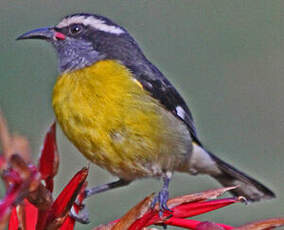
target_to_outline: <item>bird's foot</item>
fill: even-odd
[[[76,221],[82,224],[87,224],[91,221],[89,221],[89,217],[87,209],[85,205],[84,205],[82,209],[78,212],[80,213],[76,213],[73,207],[72,208],[69,214],[70,218],[71,217]]]
[[[169,198],[169,192],[167,188],[163,188],[159,193],[157,196],[155,196],[153,201],[151,205],[151,208],[154,208],[157,203],[159,203],[159,216],[162,217],[164,212],[166,211],[171,212],[173,211],[169,209],[167,205],[167,202]]]

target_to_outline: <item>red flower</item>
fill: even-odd
[[[165,212],[161,218],[159,215],[158,205],[153,209],[151,208],[151,204],[153,200],[153,195],[147,197],[128,212],[120,219],[112,222],[106,225],[97,227],[93,230],[104,230],[108,229],[115,230],[119,229],[138,230],[143,229],[151,225],[169,225],[198,230],[202,226],[202,222],[194,220],[188,219],[184,219],[186,218],[198,215],[218,209],[234,203],[240,202],[240,199],[231,198],[210,200],[219,196],[230,189],[234,189],[234,187],[224,188],[214,190],[210,190],[202,193],[192,194],[174,198],[168,201],[168,206],[173,212]],[[224,230],[224,229],[228,230],[234,228],[228,225],[220,224],[213,224],[215,225]]]
[[[6,186],[6,195],[0,202],[0,228],[5,227],[5,223],[9,222],[9,230],[16,230],[20,229],[27,230],[53,230],[57,229],[64,230],[73,230],[77,219],[69,215],[71,208],[73,209],[73,213],[79,214],[83,206],[82,204],[85,198],[85,191],[87,184],[86,180],[88,173],[88,169],[84,168],[75,174],[55,200],[53,200],[52,195],[54,184],[54,177],[56,176],[59,164],[59,159],[56,142],[56,130],[55,123],[52,124],[45,137],[38,164],[38,166],[29,162],[29,150],[27,142],[25,138],[18,136],[10,136],[4,119],[0,116],[0,141],[2,144],[3,154],[0,158],[0,170],[2,170],[2,178]],[[186,218],[191,217],[215,210],[241,201],[241,198],[234,198],[217,199],[215,198],[234,187],[211,190],[195,194],[186,195],[168,200],[168,206],[173,212],[164,212],[162,218],[158,214],[158,205],[154,209],[150,208],[154,195],[148,196],[119,219],[98,227],[93,230],[141,230],[146,228],[151,225],[169,225],[196,230],[228,230],[232,229],[241,230],[259,230],[270,229],[284,225],[284,218],[278,218],[254,222],[237,228],[223,224],[210,222],[202,222]],[[18,152],[22,155],[12,153]]]
[[[4,171],[2,178],[6,185],[6,196],[0,201],[0,222],[4,223],[10,216],[9,223],[9,230],[24,229],[30,230],[59,229],[64,224],[63,229],[74,229],[75,221],[70,218],[68,214],[73,204],[78,212],[80,208],[74,203],[77,197],[80,193],[83,186],[85,189],[85,183],[88,173],[88,169],[84,168],[78,172],[74,176],[55,200],[52,199],[53,183],[54,177],[57,172],[59,161],[56,142],[56,127],[54,122],[46,135],[39,160],[38,167],[31,163],[27,163],[20,155],[14,154],[9,159],[5,159],[5,163],[9,166]],[[80,197],[82,203],[82,195]]]
[[[168,207],[174,212],[165,212],[161,218],[159,217],[158,213],[159,211],[157,206],[153,209],[151,209],[151,204],[153,200],[153,195],[147,197],[129,211],[121,218],[104,225],[98,226],[92,230],[120,230],[124,229],[131,230],[146,230],[149,225],[170,225],[185,228],[183,229],[202,230],[228,230],[232,229],[237,230],[265,230],[272,229],[276,227],[284,226],[284,218],[277,218],[264,220],[251,223],[239,227],[235,227],[223,224],[211,222],[203,222],[186,218],[198,215],[218,209],[241,201],[245,201],[245,199],[241,197],[237,199],[235,198],[215,199],[220,195],[229,190],[235,187],[228,188],[224,188],[212,190],[195,194],[192,194],[174,198],[168,201]]]

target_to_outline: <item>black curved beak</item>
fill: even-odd
[[[54,38],[55,30],[54,32],[54,27],[45,27],[43,28],[39,28],[25,33],[18,37],[16,40],[31,39],[51,40],[55,39]]]

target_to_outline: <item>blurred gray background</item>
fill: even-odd
[[[26,135],[31,143],[35,160],[40,148],[44,134],[54,117],[51,105],[51,91],[57,75],[56,55],[51,46],[41,41],[14,41],[17,36],[31,29],[55,24],[66,14],[78,12],[87,12],[101,14],[126,27],[138,41],[148,57],[172,82],[181,92],[192,110],[201,139],[207,147],[219,156],[255,177],[273,189],[277,195],[277,199],[248,206],[239,204],[196,218],[202,220],[209,220],[234,225],[238,225],[254,220],[284,215],[284,91],[284,1],[244,0],[235,1],[217,0],[82,0],[0,0],[0,106],[5,114],[12,131]],[[159,191],[162,182],[148,179],[135,182],[128,187],[100,194],[88,200],[91,224],[87,226],[77,225],[77,229],[89,229],[93,226],[108,222],[119,217],[148,194]],[[88,163],[67,140],[58,128],[58,141],[61,157],[59,174],[56,180],[56,194],[60,191],[76,171]],[[205,176],[191,177],[187,175],[175,174],[171,186],[171,197],[218,187],[214,180]],[[96,185],[108,182],[114,179],[110,174],[92,165],[90,170],[89,185]]]

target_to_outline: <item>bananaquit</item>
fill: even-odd
[[[65,134],[84,156],[97,165],[107,170],[119,179],[114,182],[92,188],[86,191],[88,196],[111,189],[126,185],[136,179],[151,177],[163,178],[163,186],[153,203],[159,203],[161,211],[168,209],[167,202],[169,195],[168,188],[171,177],[174,171],[183,172],[194,175],[201,174],[207,174],[219,181],[222,185],[227,186],[238,185],[237,189],[232,191],[233,195],[244,196],[249,201],[256,201],[275,197],[274,193],[257,181],[215,156],[204,147],[197,134],[191,113],[184,100],[173,86],[158,69],[145,56],[135,40],[126,30],[109,19],[98,15],[81,13],[67,16],[55,26],[33,30],[22,35],[17,39],[41,39],[51,43],[57,52],[59,63],[59,75],[53,91],[52,104],[57,120]]]

